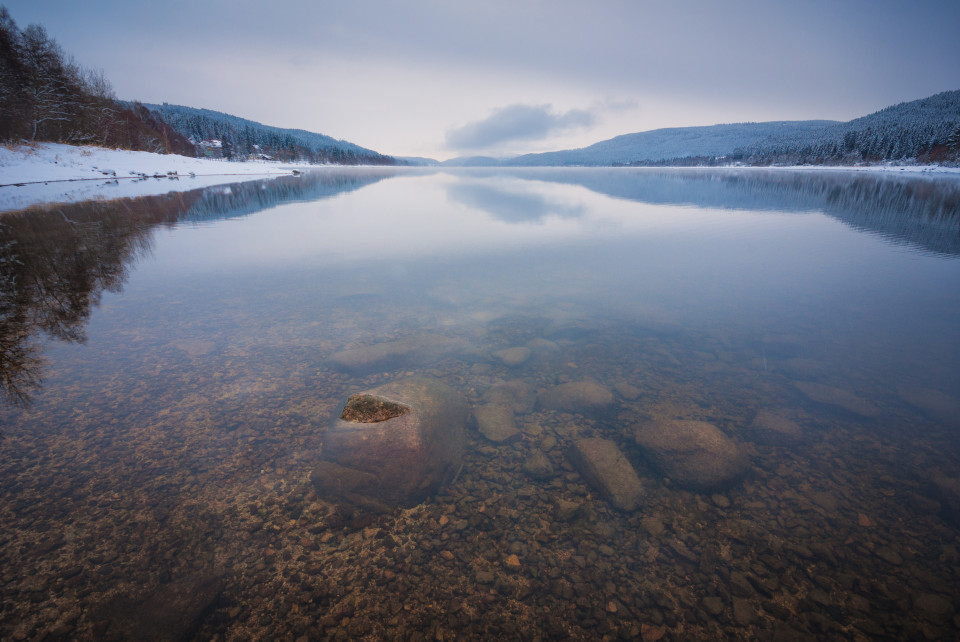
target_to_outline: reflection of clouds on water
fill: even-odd
[[[581,186],[594,192],[615,198],[651,204],[681,205],[732,210],[787,212],[822,212],[859,230],[877,234],[894,243],[904,243],[933,253],[960,255],[960,180],[954,177],[903,176],[844,171],[795,171],[746,168],[710,170],[586,169],[557,169],[531,170],[520,175],[539,181]]]
[[[461,180],[447,186],[447,194],[450,199],[468,207],[483,210],[499,220],[509,223],[521,223],[536,222],[548,216],[577,217],[583,215],[583,206],[578,204],[572,205],[549,199],[542,194],[533,190],[533,183],[525,182],[512,182],[508,185],[494,183],[490,184],[466,180]]]

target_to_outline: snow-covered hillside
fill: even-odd
[[[302,170],[310,166],[265,161],[241,162],[191,158],[176,155],[106,149],[98,147],[43,143],[29,146],[0,146],[0,211],[18,210],[40,203],[72,202],[96,198],[117,198],[159,194],[275,175],[289,175],[294,170]]]

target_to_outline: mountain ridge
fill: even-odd
[[[399,163],[394,158],[345,140],[336,139],[327,135],[302,129],[280,128],[230,114],[209,109],[165,103],[143,105],[158,118],[179,133],[197,143],[213,139],[221,141],[223,155],[238,157],[268,155],[284,161],[305,160],[316,163],[394,165]]]
[[[751,122],[702,126],[665,128],[619,135],[582,148],[527,154],[501,159],[484,156],[458,157],[439,163],[445,166],[630,166],[756,164],[849,164],[893,161],[926,163],[939,162],[960,162],[960,89],[896,104],[846,122],[825,120]]]

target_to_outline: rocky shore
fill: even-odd
[[[77,405],[70,422],[58,421],[59,406],[33,408],[30,420],[56,429],[10,431],[0,472],[8,482],[0,504],[6,526],[0,536],[0,638],[14,640],[76,639],[319,640],[573,639],[578,640],[787,640],[955,639],[960,633],[956,587],[960,582],[960,534],[948,517],[951,478],[931,475],[950,461],[939,449],[946,427],[912,405],[934,394],[880,395],[885,383],[844,372],[817,383],[782,358],[739,343],[707,336],[625,335],[610,329],[587,329],[575,339],[543,335],[543,323],[522,318],[490,327],[471,353],[439,350],[422,366],[394,345],[355,351],[363,367],[345,370],[342,349],[329,368],[308,366],[301,351],[208,351],[203,357],[227,373],[221,391],[243,388],[243,395],[190,396],[177,405],[148,394],[121,436],[97,426],[126,388],[129,373],[106,374],[97,404]],[[310,477],[324,454],[324,431],[353,393],[373,394],[411,375],[427,375],[461,394],[476,419],[466,431],[459,467],[423,502],[384,510],[343,507]],[[644,425],[672,435],[682,428],[727,457],[717,471],[689,461],[677,446],[649,436]],[[918,429],[909,437],[883,429],[882,421]],[[182,376],[171,367],[166,384],[176,390]],[[484,408],[499,408],[500,415],[483,421]],[[508,424],[513,431],[488,431],[492,424]],[[89,395],[81,382],[70,394]]]

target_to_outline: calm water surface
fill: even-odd
[[[565,170],[435,172],[344,169],[131,201],[85,203],[0,217],[0,639],[743,639],[957,639],[960,627],[960,180],[833,172]],[[412,375],[438,377],[478,408],[497,384],[520,381],[530,403],[514,417],[519,439],[498,444],[471,427],[460,475],[422,505],[384,515],[340,510],[311,484],[326,427],[352,393]],[[671,418],[711,423],[740,450],[749,463],[742,476],[699,492],[665,473],[634,440],[634,428]],[[619,511],[570,464],[570,445],[587,436],[613,440],[639,476],[644,492],[637,511]],[[585,380],[608,389],[616,401],[600,413],[585,407],[558,411],[534,399],[561,384]],[[343,351],[390,342],[415,348],[356,368],[343,366]],[[788,432],[764,430],[754,419],[766,413],[786,422]],[[529,346],[529,356],[507,364],[500,350]],[[532,476],[527,462],[544,454],[549,468]]]

